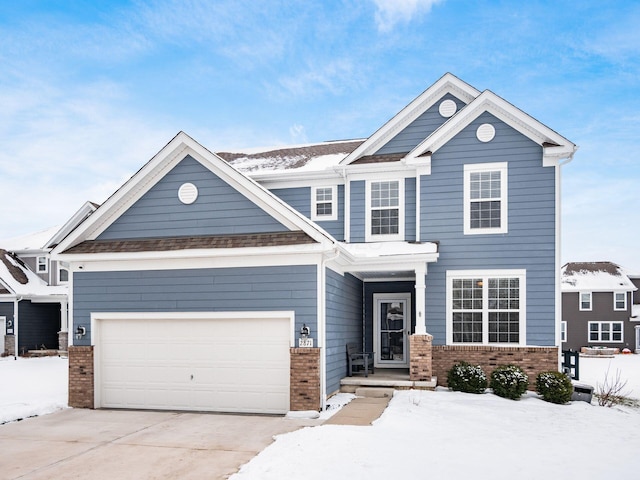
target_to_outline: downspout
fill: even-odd
[[[320,350],[320,404],[323,411],[326,409],[326,320],[326,263],[332,261],[341,256],[338,247],[334,245],[332,250],[333,256],[327,257],[323,253],[318,276],[319,287],[318,312],[317,324],[318,334],[318,346]]]
[[[561,168],[572,161],[575,153],[578,147],[574,146],[572,153],[563,161],[559,161],[557,165],[556,186],[556,238],[555,271],[556,275],[555,302],[555,336],[558,347],[558,363],[557,368],[560,372],[562,368],[562,349],[561,332],[562,310],[561,275],[561,252],[562,248],[561,235],[561,211],[560,207],[561,199]]]
[[[19,308],[18,304],[25,297],[21,296],[16,298],[14,301],[14,313],[13,317],[14,331],[14,360],[17,360],[18,352],[18,326]]]

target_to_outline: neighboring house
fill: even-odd
[[[562,343],[563,349],[579,350],[583,347],[610,347],[640,351],[640,318],[638,318],[638,299],[637,294],[639,279],[632,280],[619,265],[609,262],[576,262],[568,263],[562,267]]]
[[[0,241],[0,333],[3,339],[0,349],[0,354],[11,355],[24,354],[31,350],[49,349],[58,350],[66,350],[68,345],[67,324],[67,316],[68,286],[70,274],[68,265],[64,262],[55,261],[50,258],[52,248],[97,208],[96,204],[86,202],[63,227],[58,226],[33,234]]]
[[[374,352],[376,368],[404,369],[409,380],[446,382],[446,371],[458,360],[474,361],[490,369],[501,363],[518,363],[530,374],[558,368],[560,303],[559,261],[560,165],[572,158],[576,145],[488,90],[482,92],[447,73],[367,139],[247,152],[212,153],[182,131],[52,251],[55,259],[69,263],[73,287],[70,303],[74,337],[70,352],[70,405],[80,407],[167,409],[275,413],[322,408],[328,395],[338,391],[346,370],[345,344],[353,341]],[[299,336],[304,326],[311,330],[309,340]]]

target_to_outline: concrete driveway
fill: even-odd
[[[290,432],[307,425],[320,425],[320,420],[289,419],[282,417],[164,412],[68,409],[56,413],[0,426],[0,478],[5,479],[182,479],[224,479],[236,472],[239,468],[272,442],[274,435]]]

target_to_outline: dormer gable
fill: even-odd
[[[381,155],[396,155],[408,152],[414,148],[416,144],[427,137],[451,116],[478,96],[480,92],[451,73],[447,73],[404,108],[372,135],[361,145],[343,159],[339,164],[344,165],[352,164],[365,157]],[[370,163],[374,160],[365,158],[358,163]]]

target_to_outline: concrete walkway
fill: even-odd
[[[387,407],[393,395],[393,389],[360,388],[356,392],[357,397],[353,399],[350,403],[341,408],[342,409],[323,423],[326,425],[351,425],[364,426],[371,425],[373,421],[379,418]]]
[[[320,425],[321,421],[262,416],[136,411],[68,409],[48,415],[0,425],[0,478],[25,480],[54,479],[224,479],[236,472],[240,467],[273,442],[274,435],[290,432],[305,426]]]

